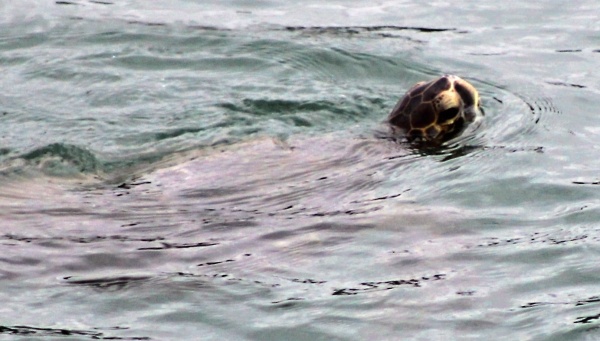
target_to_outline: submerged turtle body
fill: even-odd
[[[398,103],[389,115],[388,120],[394,131],[403,134],[410,141],[441,142],[456,136],[469,124],[477,120],[483,113],[480,108],[480,99],[477,91],[471,84],[459,77],[452,75],[445,75],[434,80],[415,84]]]

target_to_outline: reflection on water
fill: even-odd
[[[551,340],[596,339],[599,320],[596,250],[600,240],[597,162],[599,85],[590,70],[597,70],[596,24],[590,16],[597,4],[554,8],[543,2],[521,4],[509,13],[490,3],[444,7],[398,3],[254,3],[240,4],[180,2],[176,5],[73,1],[4,4],[7,15],[1,19],[0,63],[4,68],[0,98],[0,296],[0,335],[15,338],[152,340],[183,339],[327,340],[478,339],[507,335],[514,339]],[[381,123],[399,98],[411,84],[447,73],[463,76],[479,88],[486,114],[483,123],[439,148],[423,148],[390,139]],[[543,12],[546,25],[533,27],[530,19]],[[335,23],[343,12],[343,24]]]

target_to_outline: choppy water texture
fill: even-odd
[[[131,340],[472,340],[507,338],[513,340],[595,340],[600,338],[600,189],[599,184],[600,106],[600,4],[591,0],[569,5],[547,0],[502,5],[495,1],[432,2],[308,1],[68,1],[5,1],[0,4],[0,308],[0,339]],[[462,75],[480,90],[486,114],[482,127],[437,150],[419,151],[381,137],[383,119],[410,85],[446,73]]]

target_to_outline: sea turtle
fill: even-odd
[[[421,82],[414,85],[396,105],[389,115],[388,120],[395,135],[405,136],[409,141],[418,141],[434,143],[440,143],[458,135],[469,124],[479,119],[484,114],[480,107],[481,103],[478,92],[472,85],[460,77],[452,75],[445,75],[428,82]]]

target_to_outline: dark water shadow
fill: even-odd
[[[149,276],[126,276],[106,278],[84,279],[79,279],[70,276],[63,278],[67,284],[71,285],[91,287],[96,290],[101,291],[114,292],[133,288],[151,280],[153,278]]]
[[[73,338],[80,339],[84,337],[85,339],[96,340],[152,340],[152,338],[143,336],[135,337],[127,336],[123,337],[112,335],[104,329],[85,330],[53,328],[49,328],[21,325],[15,325],[13,326],[0,326],[0,335],[11,335],[17,337],[28,337],[56,339],[58,337],[65,339],[69,339]],[[129,329],[128,327],[115,327],[108,329],[116,332],[121,330],[125,331]]]

